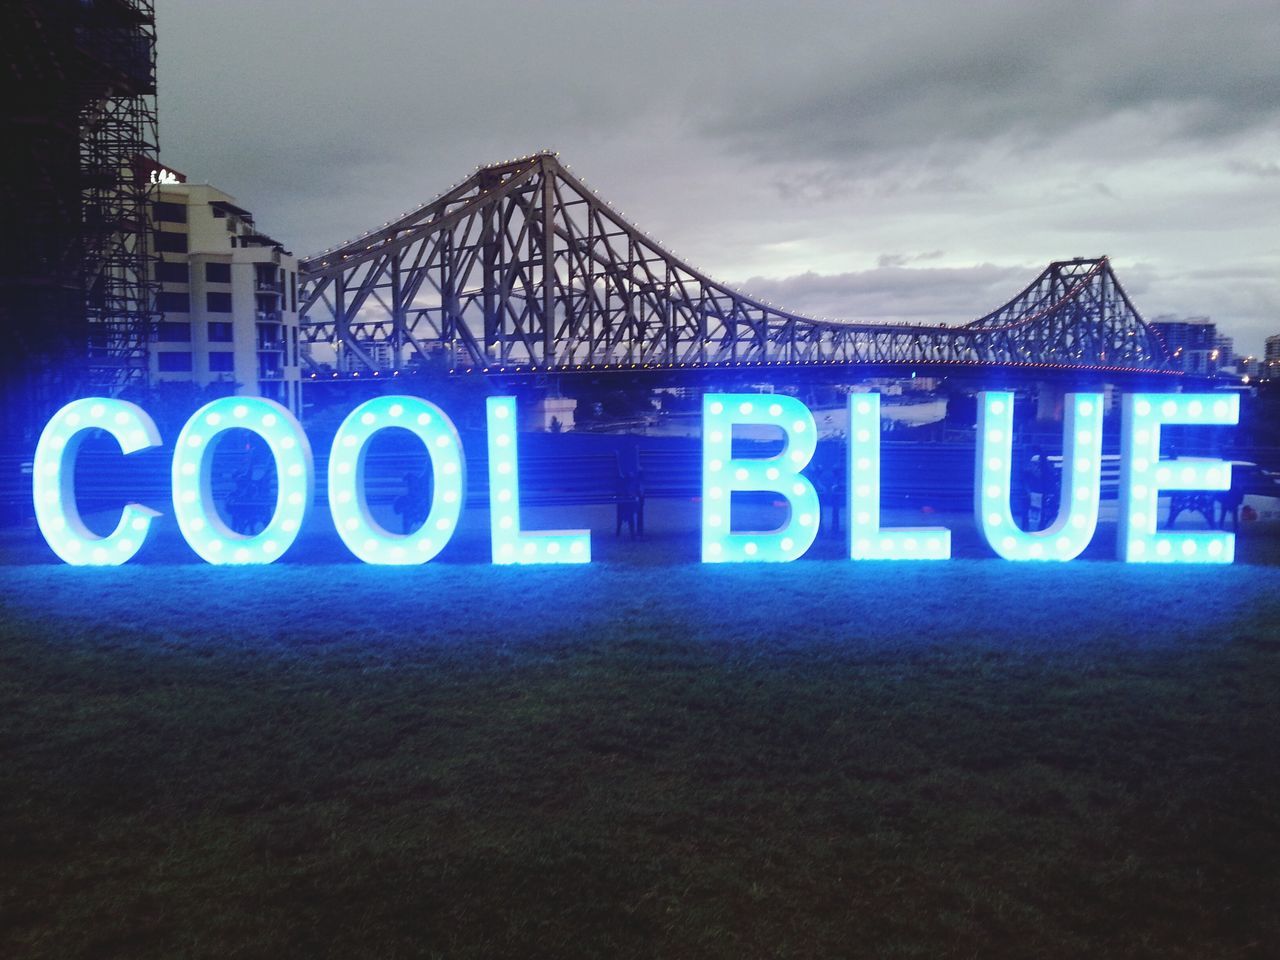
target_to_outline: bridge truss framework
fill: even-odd
[[[1054,262],[1006,305],[963,326],[894,325],[820,320],[785,311],[718,283],[662,248],[571,174],[554,154],[542,153],[481,169],[429,203],[352,242],[302,261],[302,331],[309,344],[328,344],[358,370],[387,371],[436,362],[453,371],[511,374],[616,370],[653,371],[710,367],[839,365],[866,368],[995,366],[1083,374],[1175,374],[1162,341],[1134,309],[1105,257]]]

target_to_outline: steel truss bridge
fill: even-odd
[[[429,203],[347,244],[302,261],[302,330],[315,369],[325,348],[349,370],[393,371],[433,364],[449,370],[497,375],[622,371],[657,373],[735,367],[857,367],[862,375],[892,375],[907,367],[949,369],[997,367],[1030,374],[1114,380],[1134,375],[1177,376],[1161,338],[1135,311],[1106,258],[1052,262],[1030,285],[999,309],[962,326],[899,325],[821,320],[792,313],[724,286],[663,249],[574,176],[553,153],[538,154],[482,168]]]

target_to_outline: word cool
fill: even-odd
[[[314,467],[309,439],[290,411],[266,398],[227,397],[206,404],[185,423],[174,446],[171,474],[174,516],[185,539],[199,556],[213,565],[273,563],[292,546],[314,498]],[[363,402],[347,416],[334,437],[328,464],[328,503],[337,532],[356,558],[371,564],[420,564],[434,558],[452,537],[461,515],[466,487],[462,446],[455,425],[438,406],[414,396],[386,396]],[[789,396],[714,393],[703,396],[701,511],[703,562],[785,562],[801,557],[815,540],[822,511],[814,486],[801,472],[816,452],[817,430],[812,414],[802,402]],[[1240,415],[1236,394],[1130,394],[1123,398],[1117,556],[1128,562],[1231,563],[1235,535],[1223,532],[1157,532],[1157,508],[1160,491],[1228,490],[1232,466],[1219,459],[1159,460],[1161,425],[1233,425]],[[1061,509],[1048,529],[1024,532],[1014,521],[1010,495],[1014,396],[1008,392],[979,393],[974,498],[976,524],[993,550],[1008,561],[1068,561],[1082,553],[1096,531],[1101,490],[1103,396],[1096,393],[1068,394],[1065,401]],[[126,455],[162,444],[154,420],[136,404],[92,397],[70,403],[53,416],[40,437],[32,469],[37,524],[52,550],[68,564],[120,565],[136,554],[160,512],[132,502],[124,507],[115,531],[100,538],[85,526],[77,509],[74,485],[75,459],[81,442],[93,428],[110,432]],[[951,556],[950,530],[943,527],[881,527],[879,394],[849,396],[848,478],[849,556],[855,560],[942,560]],[[487,438],[492,557],[494,563],[587,563],[591,557],[589,530],[532,531],[521,528],[515,398],[487,399]],[[364,476],[366,454],[374,434],[389,428],[408,430],[425,445],[434,478],[429,516],[418,530],[396,535],[376,523],[367,504]],[[251,536],[234,532],[221,518],[212,496],[211,469],[216,438],[235,427],[261,436],[270,449],[278,479],[274,513],[263,531]],[[771,492],[788,503],[787,520],[775,530],[731,530],[730,503],[735,492]],[[769,458],[734,458],[732,432],[737,425],[776,426],[784,443],[781,452]]]

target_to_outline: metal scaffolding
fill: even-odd
[[[155,53],[154,4],[149,0],[100,1],[87,7],[76,33],[80,46],[96,67],[88,77],[80,112],[80,161],[84,244],[82,270],[88,326],[89,377],[95,388],[114,392],[129,385],[147,382],[148,344],[156,313],[155,257],[148,232],[149,177],[147,161],[158,153],[155,95]]]
[[[26,435],[51,406],[88,391],[113,393],[146,380],[148,339],[156,316],[152,245],[147,227],[148,175],[157,154],[154,9],[151,0],[8,0],[0,39],[10,68],[0,116],[0,135],[11,171],[0,184],[0,211],[6,223],[0,256],[0,323],[10,347],[2,353],[4,411],[0,434]]]

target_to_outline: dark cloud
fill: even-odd
[[[966,268],[905,268],[898,262],[886,262],[873,269],[832,275],[809,273],[778,279],[751,277],[739,285],[744,292],[805,315],[866,322],[937,323],[961,324],[974,320],[1010,300],[1037,277],[1043,265],[999,266],[988,264]],[[907,259],[888,257],[888,261]]]
[[[915,164],[901,165],[896,169],[879,170],[874,177],[867,176],[867,171],[827,162],[805,164],[798,168],[777,170],[770,181],[783,202],[802,204],[820,204],[838,197],[887,198],[907,195],[954,194],[979,192],[981,188],[975,180],[954,170],[946,171],[933,168],[919,169]]]
[[[913,254],[881,254],[877,259],[877,266],[881,268],[894,267],[902,267],[913,262],[936,260],[945,256],[944,251],[935,250]]]
[[[1280,177],[1280,162],[1272,161],[1240,160],[1239,159],[1228,162],[1228,170],[1248,176],[1267,178]]]
[[[1077,128],[1113,117],[1157,111],[1168,116],[1166,139],[1215,139],[1274,123],[1280,109],[1275,93],[1274,51],[1280,46],[1280,18],[1273,3],[1099,2],[1016,4],[997,2],[954,4],[908,2],[891,5],[844,4],[820,18],[796,17],[785,47],[805,54],[785,70],[748,72],[734,88],[729,110],[709,103],[705,128],[741,148],[772,156],[828,156],[870,164],[894,164],[900,151],[1002,139],[1012,148],[1044,146]],[[942,150],[936,158],[945,165],[952,154]],[[1129,145],[1141,149],[1158,145],[1150,142]]]

